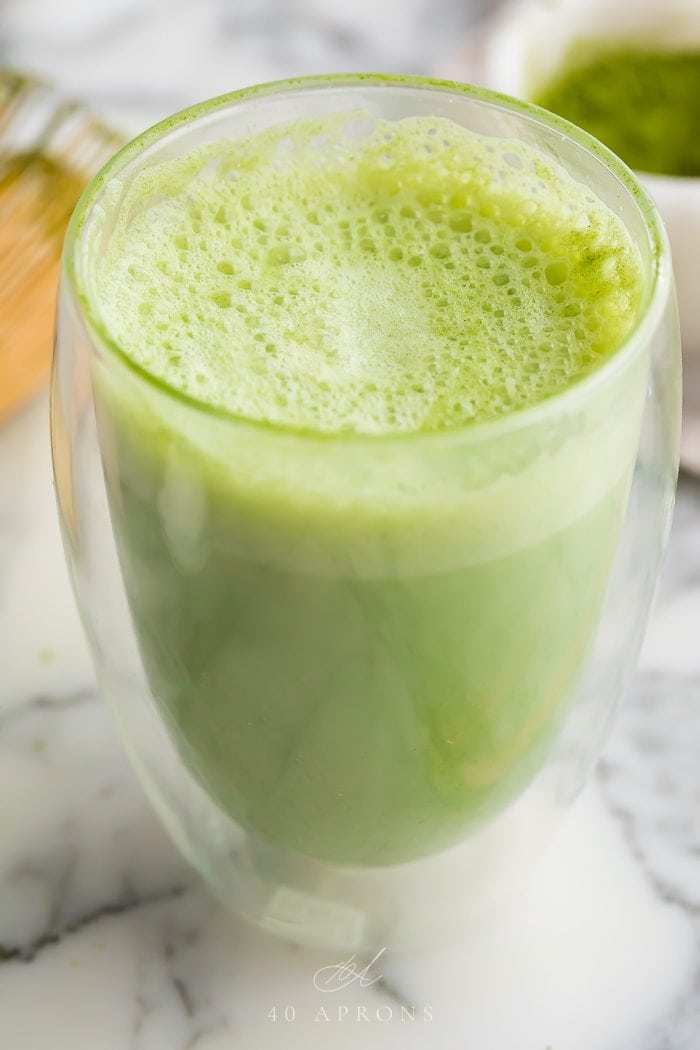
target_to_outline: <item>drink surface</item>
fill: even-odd
[[[397,122],[377,121],[367,134],[367,121],[333,119],[278,128],[243,142],[220,142],[144,172],[127,191],[119,223],[100,266],[96,299],[101,321],[122,350],[147,370],[193,398],[245,417],[309,430],[378,433],[440,430],[498,416],[552,396],[606,359],[629,334],[639,303],[639,259],[621,222],[601,202],[540,153],[519,144],[481,137],[445,119],[415,118]]]
[[[374,124],[355,117],[283,128],[241,143],[221,142],[140,173],[121,193],[118,213],[89,269],[91,310],[129,359],[191,399],[290,430],[249,426],[148,383],[113,354],[96,365],[96,400],[112,517],[130,609],[150,689],[183,764],[218,808],[264,845],[339,864],[382,865],[412,860],[458,843],[474,826],[511,802],[541,769],[575,690],[598,623],[620,527],[637,439],[646,372],[627,368],[568,412],[478,440],[326,440],[327,434],[413,434],[469,427],[562,392],[613,354],[636,322],[643,286],[639,258],[621,222],[594,195],[535,149],[475,135],[446,121],[419,119]]]
[[[700,51],[659,51],[639,49],[630,46],[592,54],[573,52],[563,72],[535,98],[538,104],[565,117],[600,139],[633,168],[652,173],[686,176],[700,176],[700,142],[697,132],[700,122]]]

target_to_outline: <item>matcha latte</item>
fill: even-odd
[[[258,134],[212,142],[142,168],[129,183],[113,185],[114,222],[104,243],[86,245],[92,260],[81,290],[94,326],[110,349],[94,368],[95,393],[112,518],[132,620],[153,699],[186,767],[219,809],[259,841],[337,864],[373,866],[408,861],[449,847],[520,794],[543,765],[576,687],[597,627],[618,538],[638,437],[646,367],[598,382],[638,323],[645,296],[641,257],[617,214],[549,157],[524,143],[477,134],[441,116],[384,120],[359,111],[284,124]],[[566,398],[573,405],[569,416],[548,409]]]

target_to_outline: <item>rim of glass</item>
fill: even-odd
[[[601,142],[569,121],[528,101],[474,85],[425,76],[375,73],[353,73],[296,77],[264,83],[220,95],[185,108],[150,127],[119,149],[85,188],[73,212],[66,232],[62,266],[83,322],[95,344],[113,356],[135,376],[160,393],[208,417],[273,436],[345,443],[395,443],[463,439],[507,430],[556,413],[588,397],[591,392],[614,376],[645,344],[658,323],[666,304],[672,274],[668,236],[651,196],[630,168]],[[373,88],[420,89],[469,98],[517,113],[534,123],[559,132],[603,163],[633,199],[641,214],[650,242],[651,278],[635,324],[625,341],[602,364],[569,386],[539,402],[488,420],[477,420],[441,430],[370,433],[347,431],[324,431],[257,419],[197,399],[158,377],[132,359],[94,315],[89,297],[81,289],[78,274],[78,260],[82,231],[106,183],[144,151],[172,133],[217,110],[228,108],[255,98],[299,92],[359,86]]]

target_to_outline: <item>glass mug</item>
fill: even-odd
[[[668,530],[677,473],[680,387],[678,321],[667,240],[653,204],[623,164],[583,132],[531,106],[474,88],[422,79],[356,75],[291,81],[238,92],[192,108],[143,134],[115,156],[84,194],[70,225],[64,253],[52,395],[54,464],[67,556],[98,673],[144,786],[175,841],[227,906],[265,928],[297,942],[362,950],[430,942],[452,933],[520,883],[592,768],[612,713],[637,659]],[[625,345],[595,372],[547,401],[489,422],[437,433],[331,436],[262,424],[196,402],[131,363],[94,318],[90,279],[111,233],[123,189],[138,171],[211,140],[232,139],[297,118],[360,111],[394,120],[415,114],[445,116],[483,134],[524,141],[555,160],[619,214],[641,254],[645,284],[640,319]]]

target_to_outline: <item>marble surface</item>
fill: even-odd
[[[431,73],[479,13],[495,8],[499,0],[280,0],[100,0],[99,4],[84,0],[4,0],[0,5],[0,59],[49,77],[67,91],[83,99],[117,126],[133,132],[199,99],[247,85],[294,75],[364,70]]]
[[[439,1047],[448,1050],[698,1050],[700,1036],[700,484],[683,481],[662,588],[640,668],[592,785],[577,806],[532,881],[499,919],[475,930],[468,941],[427,952],[378,958],[371,969],[371,983],[357,980],[336,992],[317,991],[314,974],[343,960],[277,943],[222,913],[169,843],[131,773],[96,685],[64,569],[51,487],[46,401],[44,394],[0,431],[0,1047],[4,1050],[222,1050],[276,1047]],[[134,131],[180,105],[236,85],[301,72],[376,68],[426,71],[437,66],[471,18],[467,3],[406,0],[289,3],[162,0],[63,0],[6,0],[0,7],[0,58],[52,77],[126,129]]]

